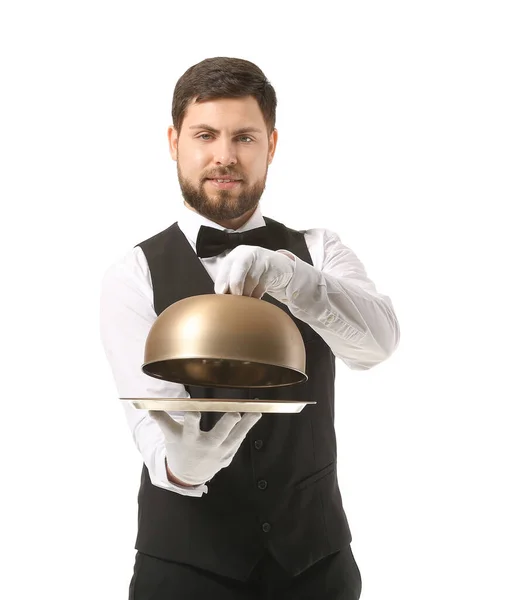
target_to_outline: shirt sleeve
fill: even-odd
[[[277,299],[287,305],[292,314],[312,327],[327,343],[336,357],[340,358],[349,368],[356,370],[367,370],[385,360],[396,350],[400,337],[399,324],[390,298],[378,292],[374,283],[367,275],[364,266],[352,250],[343,244],[337,234],[325,229],[313,229],[305,232],[305,237],[313,262],[313,267],[288,251],[280,250],[295,261],[295,272],[286,290],[271,294]]]
[[[141,249],[136,247],[108,269],[102,278],[100,305],[100,332],[102,344],[113,375],[119,398],[184,398],[188,397],[185,387],[180,384],[160,380],[147,375],[140,369],[144,361],[144,348],[146,339],[151,327],[157,316],[153,306],[153,291],[147,262]],[[205,484],[189,487],[180,486],[168,481],[165,464],[165,442],[163,434],[157,423],[149,415],[147,410],[137,409],[127,401],[121,401],[134,442],[139,451],[148,470],[152,484],[161,488],[184,495],[200,497],[209,490]],[[184,420],[184,412],[168,412],[172,417],[180,422]]]

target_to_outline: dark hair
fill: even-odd
[[[276,110],[277,101],[274,88],[267,79],[261,69],[253,63],[243,59],[224,57],[207,58],[191,67],[178,79],[173,93],[172,111],[173,125],[179,135],[187,108],[193,99],[197,102],[220,98],[233,98],[253,95],[257,101],[263,116],[269,136],[275,128]]]

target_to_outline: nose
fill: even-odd
[[[234,145],[232,141],[224,138],[216,141],[215,149],[215,153],[214,160],[215,164],[224,166],[233,165],[237,164],[237,158],[235,149]]]

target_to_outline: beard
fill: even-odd
[[[177,167],[178,178],[183,197],[187,204],[204,217],[214,222],[236,219],[257,206],[265,188],[267,173],[267,169],[263,179],[250,186],[246,186],[246,180],[242,178],[241,186],[242,190],[236,198],[234,191],[215,189],[214,194],[214,199],[210,198],[204,187],[207,179],[203,179],[197,188],[189,179],[183,177],[178,162]],[[229,173],[214,175],[225,178],[229,176],[238,177],[238,174]]]

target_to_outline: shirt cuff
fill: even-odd
[[[278,292],[267,292],[271,295],[288,306],[294,315],[313,326],[328,330],[342,339],[355,344],[360,344],[367,332],[359,329],[343,318],[336,306],[329,302],[327,283],[323,273],[287,251],[283,250],[283,253],[291,256],[295,262],[294,274],[286,288]],[[348,296],[334,277],[332,283],[332,294],[342,294]]]

